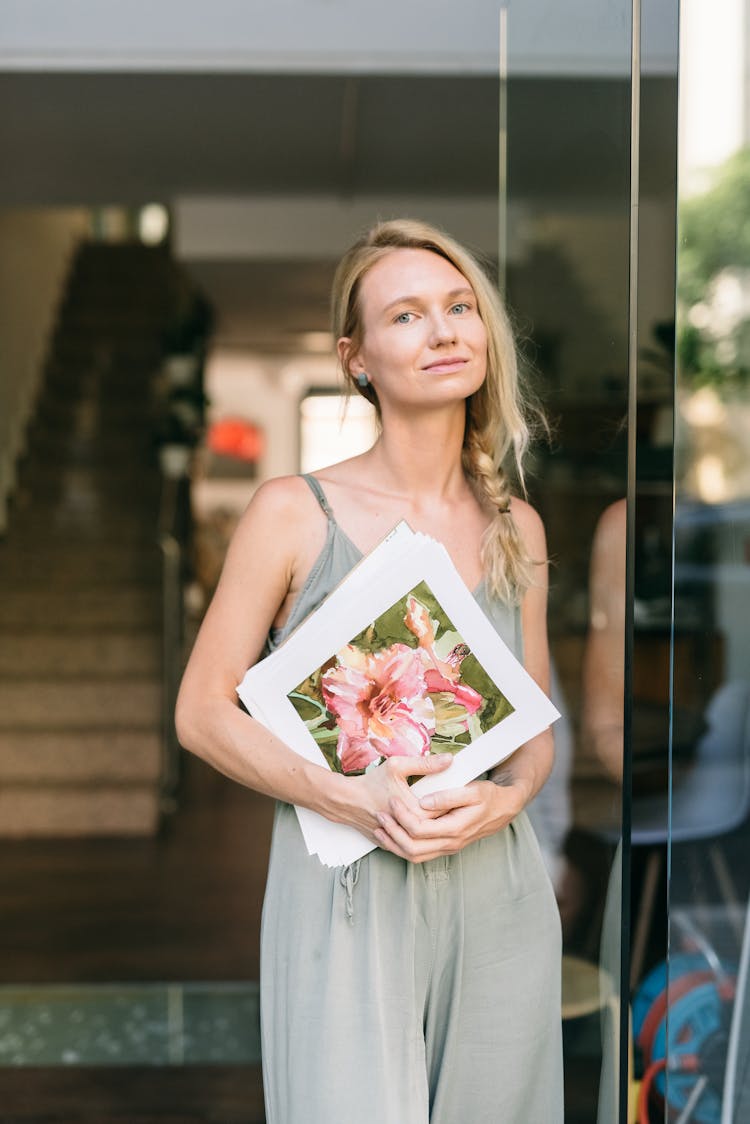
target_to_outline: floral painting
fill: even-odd
[[[513,712],[513,707],[496,686],[456,630],[425,582],[421,582],[290,692],[288,698],[318,744],[332,770],[353,775],[376,766],[391,755],[414,756],[444,752],[457,753]]]

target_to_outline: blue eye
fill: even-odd
[[[403,312],[396,316],[394,322],[401,324],[406,324],[411,322],[411,318],[413,314],[409,312]]]
[[[466,302],[460,302],[452,306],[451,312],[455,312],[462,313],[470,309],[470,305]]]

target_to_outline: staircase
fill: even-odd
[[[0,837],[149,834],[158,827],[162,770],[162,593],[157,528],[161,481],[155,444],[154,384],[175,299],[174,267],[164,249],[136,245],[86,244],[76,257],[52,342],[42,394],[30,432],[6,538],[0,545]]]

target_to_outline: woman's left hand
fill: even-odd
[[[439,856],[456,853],[471,843],[504,828],[524,808],[526,801],[520,784],[501,786],[487,780],[480,780],[456,789],[445,790],[423,797],[420,802],[422,813],[416,813],[397,798],[390,800],[389,812],[378,814],[379,829],[374,834],[379,846],[413,862],[424,862]]]

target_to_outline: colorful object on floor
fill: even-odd
[[[669,1112],[676,1115],[690,1106],[690,1124],[719,1124],[726,1044],[736,980],[734,967],[722,962],[720,974],[711,967],[703,954],[683,954],[657,966],[640,985],[633,1002],[633,1026],[636,1043],[642,1055],[644,1072],[639,1095],[638,1124],[649,1124],[649,1103],[659,1097],[662,1106],[666,1100]],[[663,1119],[663,1107],[659,1108],[659,1119]]]

